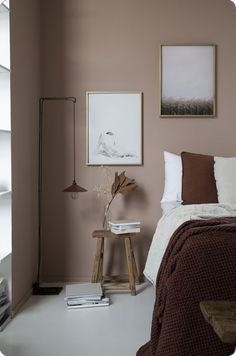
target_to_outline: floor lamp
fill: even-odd
[[[73,122],[74,128],[73,143],[73,157],[74,171],[72,184],[67,188],[62,191],[70,193],[72,198],[77,198],[78,192],[86,192],[87,190],[79,186],[76,181],[75,176],[75,166],[76,162],[75,157],[75,109],[76,97],[43,97],[39,99],[39,141],[38,164],[38,258],[37,275],[37,279],[33,286],[33,295],[54,295],[59,294],[62,289],[61,287],[40,287],[42,256],[42,169],[43,167],[42,162],[43,152],[42,148],[43,128],[43,117],[44,101],[62,101],[71,102],[73,106]]]

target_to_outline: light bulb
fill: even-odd
[[[231,0],[231,2],[233,2],[236,7],[236,0]]]
[[[74,200],[78,199],[79,195],[79,193],[77,192],[73,192],[69,195],[72,197],[70,198]]]

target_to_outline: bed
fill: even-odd
[[[205,321],[199,309],[199,302],[205,300],[236,300],[236,204],[232,202],[223,202],[222,194],[225,196],[225,192],[221,193],[214,176],[214,183],[217,194],[212,190],[210,200],[219,202],[208,203],[200,203],[206,198],[206,191],[200,201],[193,201],[199,198],[198,191],[195,199],[192,193],[190,203],[186,202],[186,194],[185,187],[182,181],[182,195],[185,199],[184,204],[178,204],[164,212],[159,222],[151,244],[145,268],[144,274],[154,285],[156,289],[156,299],[154,307],[150,341],[141,347],[136,356],[227,356],[233,354],[235,346],[228,344],[223,344]],[[186,175],[186,168],[183,164],[185,171],[181,172],[182,176]],[[213,166],[215,173],[215,162]]]

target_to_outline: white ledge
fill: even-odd
[[[9,194],[12,192],[9,190],[5,190],[7,191],[0,191],[0,196],[7,195],[5,194]]]
[[[12,251],[10,250],[4,250],[6,251],[1,251],[0,256],[0,263],[4,261],[7,257],[11,255]]]

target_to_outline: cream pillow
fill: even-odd
[[[182,200],[182,163],[181,156],[166,151],[164,152],[165,170],[165,181],[163,197],[162,198],[161,203],[172,202],[181,202]]]
[[[231,158],[215,157],[214,171],[216,182],[216,183],[218,198],[219,203],[236,203],[236,157]]]

